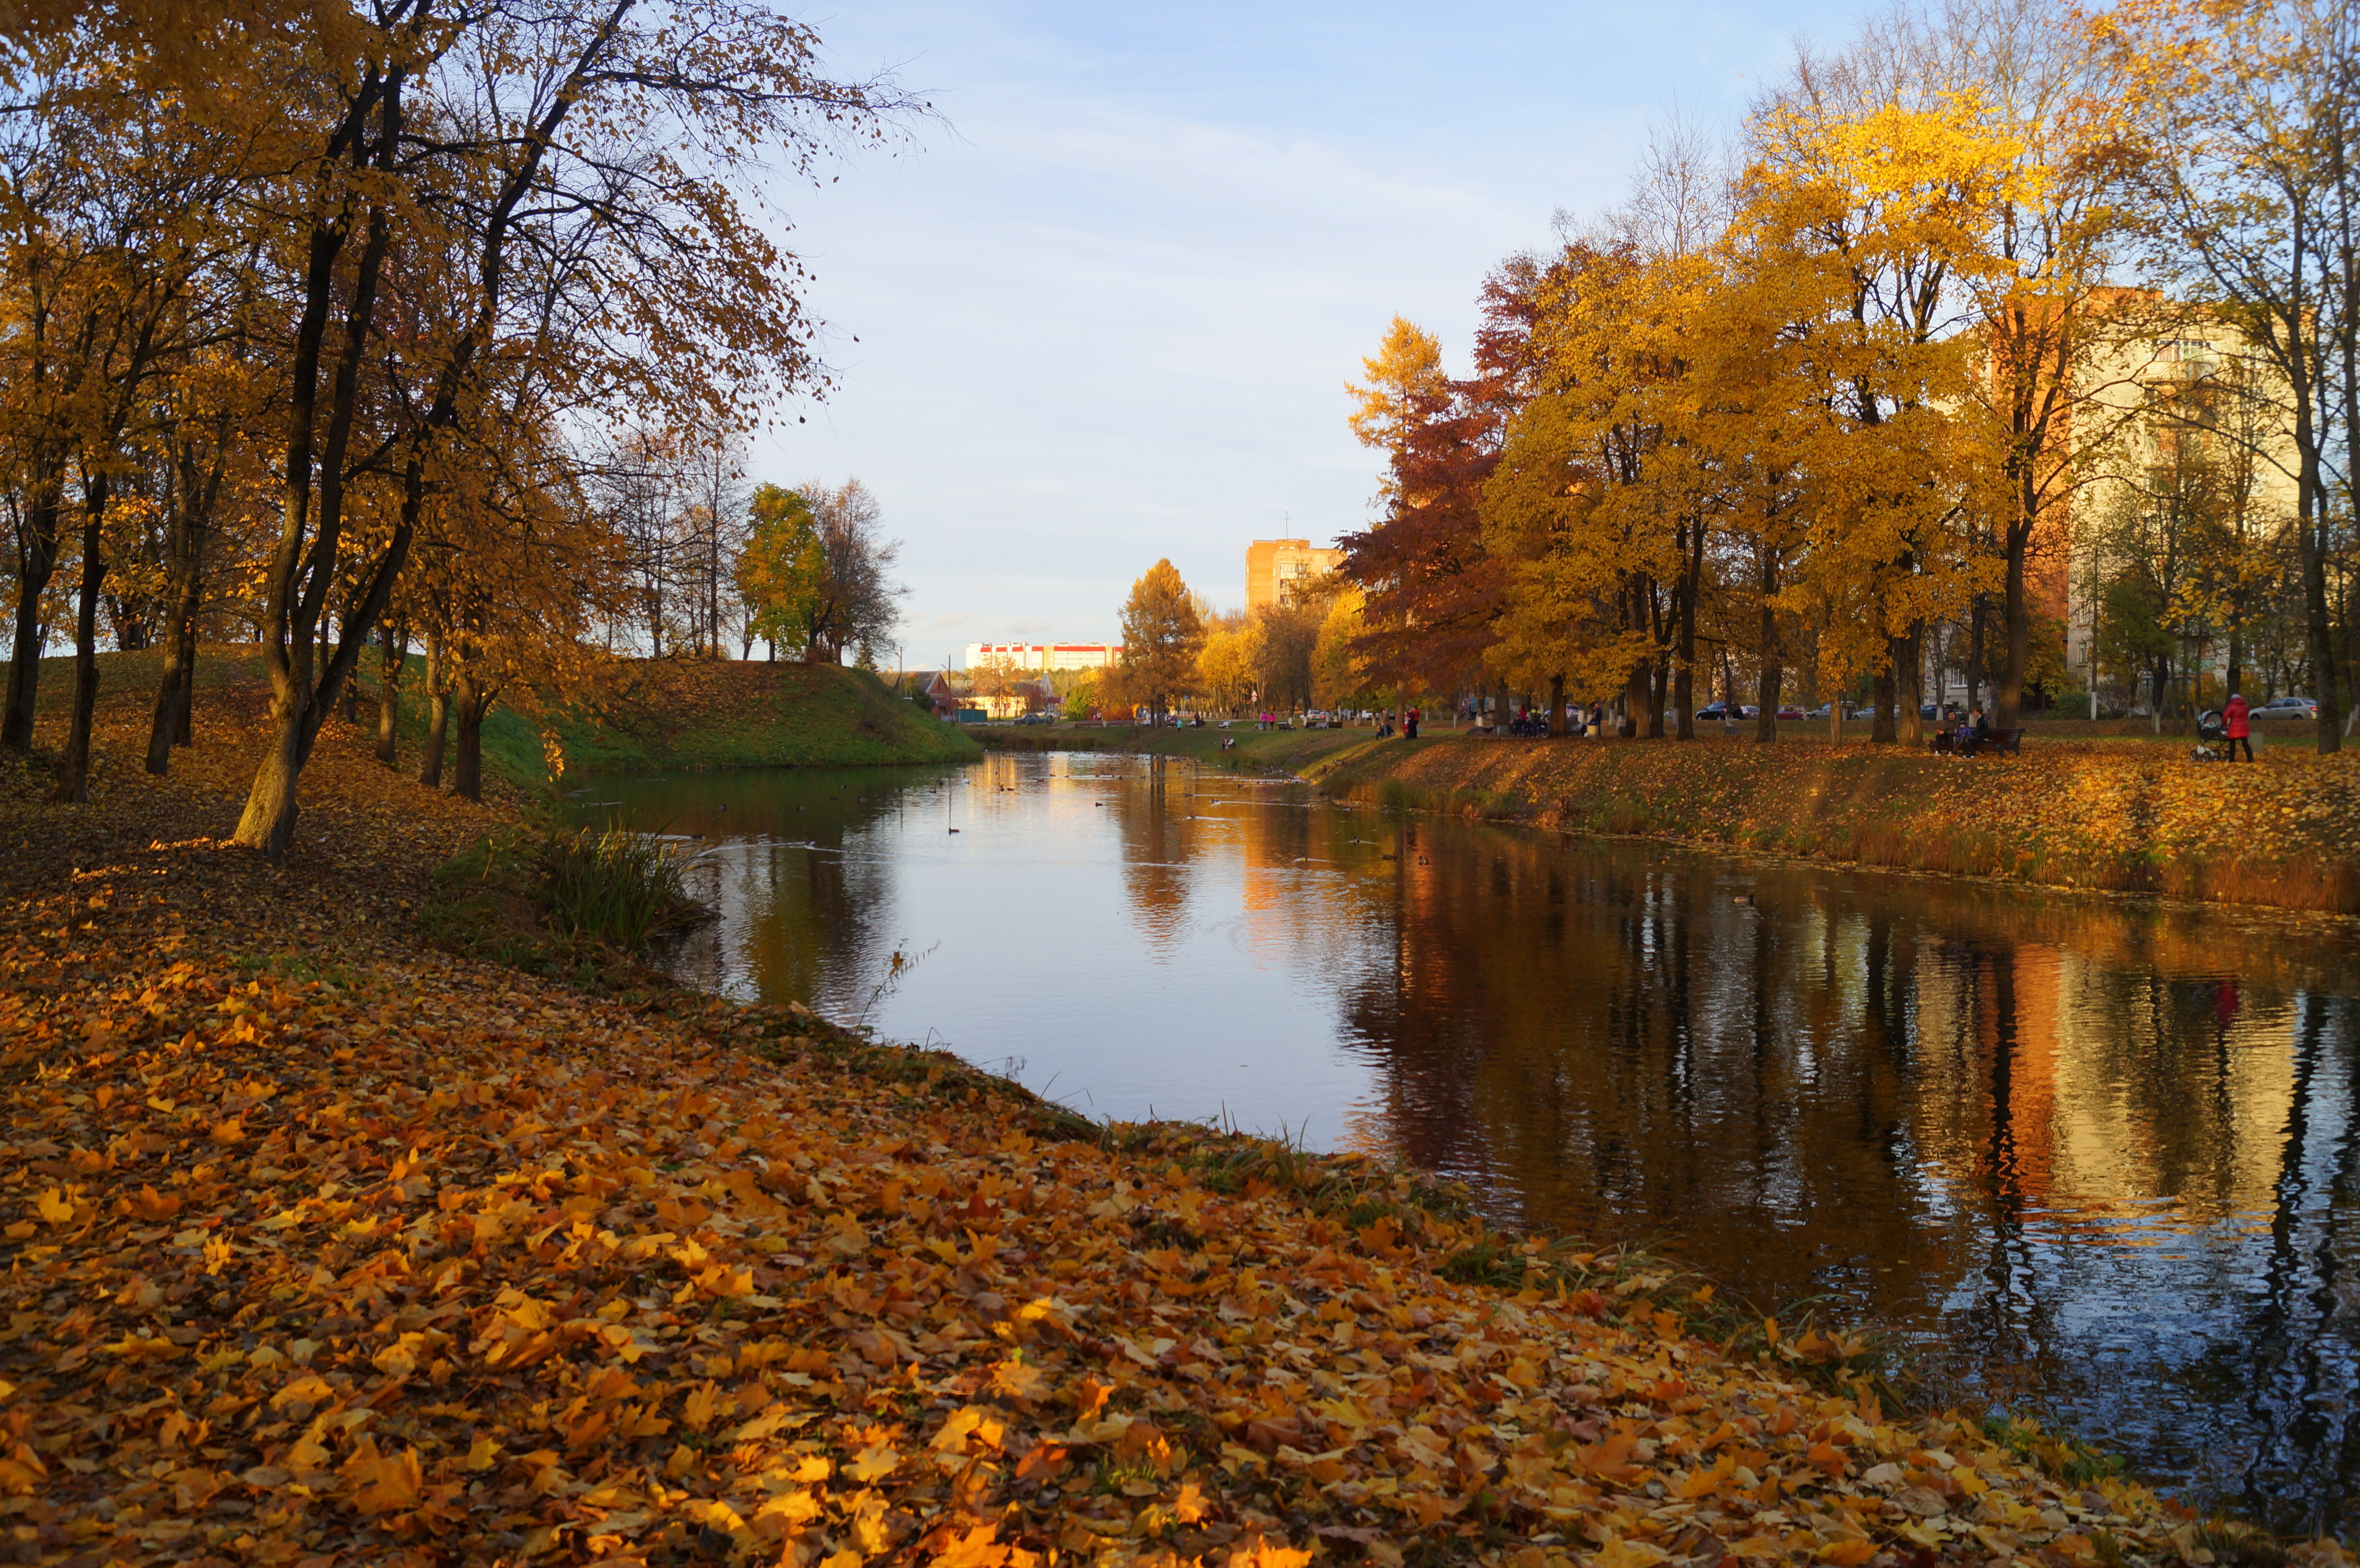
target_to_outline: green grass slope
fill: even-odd
[[[608,771],[651,768],[858,765],[968,761],[981,755],[981,747],[955,726],[934,719],[866,671],[837,667],[738,662],[650,660],[623,663],[612,686],[557,717],[554,724],[570,770]]]
[[[1296,770],[1325,758],[1360,747],[1398,744],[1377,741],[1370,729],[1261,731],[1251,728],[1165,728],[1124,724],[1021,727],[1005,725],[968,727],[966,731],[988,749],[1016,751],[1102,751],[1189,757],[1207,763]],[[1235,740],[1235,749],[1222,751],[1223,739]]]
[[[981,747],[955,726],[934,720],[865,671],[844,668],[725,661],[618,660],[608,686],[551,718],[570,770],[769,766],[864,765],[967,761],[981,755]],[[484,722],[483,747],[486,774],[529,791],[548,784],[540,720],[497,702]],[[268,685],[259,653],[253,646],[207,646],[200,649],[195,724],[208,723],[208,694],[232,692],[253,702]],[[151,704],[163,663],[160,652],[101,653],[101,703],[110,712]],[[405,669],[400,706],[400,767],[414,773],[422,750],[428,718],[423,655],[412,654]],[[69,657],[42,659],[38,707],[43,746],[60,745],[72,694],[73,660]],[[365,661],[359,681],[360,724],[374,729],[377,662]]]

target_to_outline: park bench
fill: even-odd
[[[1939,731],[1932,737],[1931,747],[1939,755],[1971,756],[2001,753],[2019,755],[2023,731],[2020,727],[1990,729],[1980,742],[1970,740],[1961,744],[1950,731]]]

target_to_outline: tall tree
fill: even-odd
[[[446,17],[419,0],[371,0],[355,36],[343,26],[307,33],[306,81],[324,100],[288,187],[302,259],[295,299],[279,539],[265,576],[264,655],[272,687],[273,735],[237,830],[238,840],[277,856],[286,851],[297,820],[297,782],[321,724],[373,635],[415,540],[440,453],[484,397],[486,366],[514,352],[562,354],[579,387],[571,404],[740,413],[757,397],[816,382],[792,263],[743,211],[738,191],[760,158],[778,152],[801,175],[847,136],[878,134],[898,102],[871,84],[840,84],[819,74],[812,30],[742,0],[659,9],[623,0],[595,6],[499,0]],[[383,287],[388,265],[444,256],[442,330],[421,341],[388,342]],[[396,498],[377,538],[347,537],[346,496],[363,471],[385,472]],[[372,371],[393,385],[398,425],[366,451],[353,445]],[[563,276],[564,332],[549,331],[552,294],[516,286],[520,254]],[[337,641],[319,658],[331,593],[349,583]]]
[[[865,664],[874,664],[879,654],[890,647],[906,587],[890,582],[890,573],[899,558],[901,541],[881,537],[881,509],[873,494],[855,476],[838,487],[807,483],[799,492],[817,549],[799,604],[803,659],[809,662],[840,663],[848,651]]]
[[[2137,157],[2125,188],[2141,204],[2147,256],[2162,278],[2229,323],[2269,373],[2265,383],[2278,405],[2280,439],[2261,443],[2258,455],[2286,470],[2296,489],[2294,532],[2302,613],[2319,713],[2315,744],[2322,754],[2341,749],[2343,697],[2327,577],[2360,463],[2360,388],[2355,388],[2351,333],[2360,304],[2360,192],[2349,150],[2360,137],[2360,75],[2351,9],[2332,0],[2275,0],[2238,5],[2211,0],[2132,0],[2093,19],[2131,109]],[[2335,473],[2338,418],[2346,438],[2342,474]]]
[[[750,528],[734,568],[736,586],[750,611],[747,635],[768,639],[774,660],[779,641],[807,647],[814,602],[821,591],[825,567],[819,528],[809,502],[802,493],[767,483],[755,488],[749,501]]]
[[[1196,675],[1196,662],[1206,638],[1205,622],[1195,597],[1168,559],[1163,559],[1136,580],[1120,615],[1124,653],[1119,670],[1120,685],[1130,699],[1148,707],[1159,719],[1169,711],[1171,698],[1190,689]]]

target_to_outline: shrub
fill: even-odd
[[[567,937],[601,941],[635,953],[660,937],[682,932],[713,917],[713,911],[688,895],[683,879],[685,860],[659,836],[610,828],[602,832],[585,828],[550,839],[546,857],[548,910],[551,926]]]

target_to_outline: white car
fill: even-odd
[[[2249,709],[2248,715],[2250,720],[2311,719],[2317,716],[2316,700],[2300,696],[2283,695]]]

